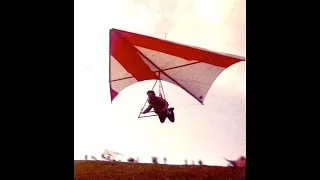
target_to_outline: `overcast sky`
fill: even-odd
[[[162,125],[156,117],[139,119],[137,117],[142,106],[146,99],[146,91],[151,88],[154,82],[150,81],[142,82],[129,87],[121,92],[111,105],[110,101],[108,77],[109,43],[109,28],[116,28],[156,37],[169,40],[217,51],[238,55],[245,57],[245,0],[239,0],[116,0],[94,0],[90,1],[80,0],[75,0],[75,58],[74,62],[75,66],[75,94],[74,145],[75,159],[84,159],[85,154],[98,156],[106,149],[114,150],[129,156],[139,156],[142,162],[151,162],[150,156],[167,157],[168,163],[175,164],[184,163],[184,159],[195,160],[202,159],[205,164],[220,165],[226,165],[223,157],[234,159],[245,154],[246,143],[245,138],[246,127],[245,62],[236,64],[224,71],[213,84],[206,98],[204,105],[200,105],[197,101],[180,88],[168,83],[164,83],[166,96],[170,104],[176,108],[176,123],[167,122]]]

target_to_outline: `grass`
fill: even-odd
[[[159,165],[139,163],[117,162],[95,161],[74,161],[74,180],[106,180],[110,179],[125,180],[150,180],[154,179],[171,180],[245,180],[245,169],[241,168],[236,168],[213,166],[185,165],[167,165],[159,164]]]

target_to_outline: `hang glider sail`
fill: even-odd
[[[149,80],[163,80],[178,86],[183,89],[202,104],[203,104],[208,91],[214,81],[220,74],[223,70],[236,63],[244,61],[244,58],[234,56],[220,53],[213,52],[199,48],[180,44],[173,42],[117,29],[110,29],[110,38],[109,51],[110,55],[109,66],[109,77],[111,101],[125,88],[140,81]]]

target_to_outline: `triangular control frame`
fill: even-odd
[[[155,94],[158,96],[164,98],[162,99],[166,99],[165,96],[164,89],[163,91],[163,86],[161,80],[162,79],[157,79],[154,84],[151,90],[154,90],[158,82],[159,84],[159,90],[156,92],[155,90]],[[149,99],[147,99],[144,104],[143,107],[142,107],[140,112],[138,118],[142,118],[149,117],[157,116],[158,115],[153,112],[155,111],[151,111],[145,114],[142,114],[143,111],[146,107],[148,100]],[[150,114],[150,115],[148,115],[146,114]],[[149,113],[153,113],[151,114]]]

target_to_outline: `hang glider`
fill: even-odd
[[[223,70],[236,63],[244,61],[244,58],[236,56],[214,52],[203,49],[156,38],[144,35],[117,29],[110,29],[109,35],[110,37],[109,52],[110,56],[109,63],[109,77],[111,101],[125,88],[138,82],[146,80],[163,80],[178,86],[183,89],[202,104],[203,104],[208,91],[216,78],[220,75]]]
[[[109,156],[113,159],[116,159],[117,156],[124,156],[124,155],[117,152],[116,152],[109,150],[105,149],[103,153],[103,155],[105,155]]]

